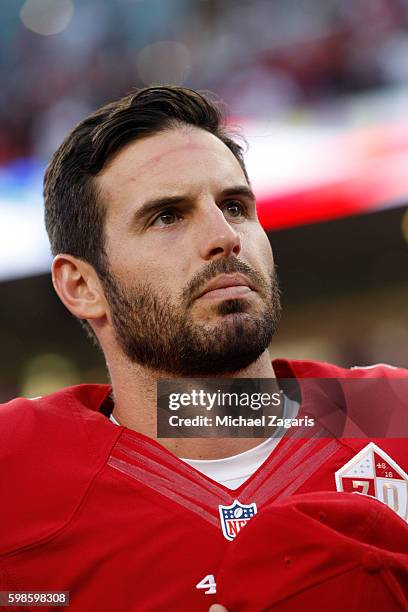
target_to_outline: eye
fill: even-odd
[[[171,210],[172,209],[168,209],[163,211],[153,220],[153,221],[151,225],[154,226],[166,226],[174,224],[179,218],[175,211]]]
[[[232,200],[223,205],[223,209],[227,211],[227,215],[235,219],[239,219],[246,216],[246,208],[243,203],[239,201]]]

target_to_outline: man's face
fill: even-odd
[[[254,199],[241,167],[231,151],[215,136],[195,127],[178,127],[129,144],[112,160],[98,177],[97,182],[107,207],[105,231],[109,268],[102,278],[111,313],[112,324],[118,344],[131,361],[153,369],[179,376],[209,376],[237,372],[256,360],[266,349],[276,328],[280,313],[279,296],[269,242],[257,219]]]

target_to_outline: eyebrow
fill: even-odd
[[[186,204],[192,200],[189,197],[181,195],[176,195],[162,198],[158,198],[147,201],[141,207],[136,210],[131,219],[131,225],[136,226],[144,221],[148,217],[164,209],[175,205]],[[252,190],[247,185],[237,185],[224,189],[219,196],[223,199],[227,197],[238,196],[244,197],[255,203],[256,199]]]

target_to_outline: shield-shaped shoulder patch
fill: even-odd
[[[371,442],[335,473],[337,491],[352,492],[368,495],[376,498],[387,505],[406,521],[408,520],[408,476],[405,472],[391,457],[375,444]]]

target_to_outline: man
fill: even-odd
[[[239,545],[239,532],[253,516],[274,503],[298,493],[336,490],[335,474],[361,451],[365,461],[374,456],[373,446],[366,450],[369,439],[341,441],[330,437],[307,438],[288,434],[261,442],[255,438],[172,438],[156,439],[156,385],[159,380],[177,378],[298,378],[304,399],[314,403],[301,381],[305,378],[405,377],[407,372],[382,366],[371,370],[345,370],[324,364],[278,360],[272,365],[267,350],[280,318],[279,294],[269,242],[257,219],[255,202],[240,148],[228,135],[216,104],[192,90],[174,87],[150,87],[104,107],[78,125],[55,153],[45,175],[45,216],[54,258],[52,276],[55,289],[68,310],[83,323],[104,353],[112,385],[80,385],[34,400],[17,399],[1,408],[2,519],[0,529],[0,591],[69,591],[72,610],[207,610],[216,599],[218,570],[229,547]],[[408,456],[402,444],[390,438],[374,451],[400,474],[408,468]],[[286,397],[284,410],[295,416],[299,405]],[[339,475],[337,489],[347,491],[347,479]]]

